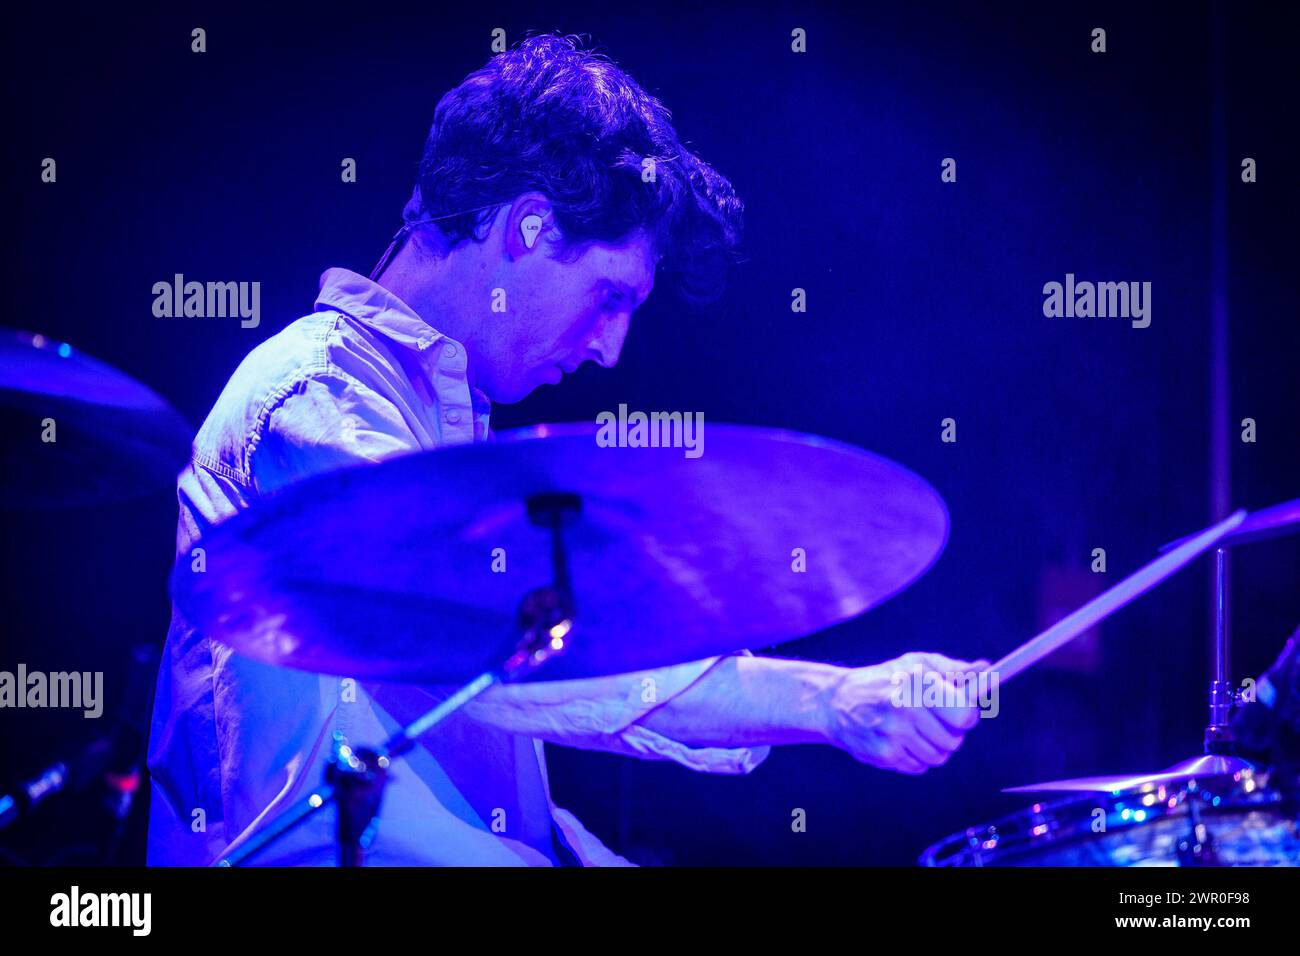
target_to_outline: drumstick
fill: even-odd
[[[1076,638],[1168,577],[1214,545],[1221,538],[1240,524],[1246,516],[1246,510],[1239,510],[1222,521],[1186,541],[1126,578],[990,666],[985,672],[997,672],[999,682],[1005,682],[1038,662],[1068,642]]]

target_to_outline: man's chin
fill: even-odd
[[[494,405],[509,405],[521,402],[529,396],[545,383],[541,382],[521,383],[497,389],[487,393],[489,398]]]
[[[491,382],[481,382],[479,386],[494,405],[508,405],[520,402],[544,385],[558,385],[563,378],[562,370],[556,364],[544,369],[538,369],[525,376]]]

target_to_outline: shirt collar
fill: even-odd
[[[460,346],[457,342],[439,332],[418,316],[414,310],[396,295],[369,279],[347,269],[331,268],[323,273],[320,280],[320,292],[316,301],[316,311],[336,310],[341,311],[366,324],[390,339],[409,348],[423,352],[440,340]]]
[[[435,343],[455,346],[459,377],[463,380],[467,354],[462,344],[432,327],[398,296],[364,276],[342,268],[330,268],[321,275],[320,292],[316,301],[316,311],[338,310],[365,324],[389,339],[423,354],[440,355],[429,351]],[[490,400],[480,389],[470,386],[471,406],[475,415],[485,421],[491,410]]]

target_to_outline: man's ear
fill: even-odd
[[[511,206],[506,217],[503,241],[505,250],[511,258],[516,258],[541,249],[549,242],[559,241],[559,233],[554,227],[553,213],[550,201],[543,195],[535,192],[522,195]]]

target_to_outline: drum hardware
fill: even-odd
[[[1188,816],[1189,830],[1188,836],[1178,844],[1178,858],[1181,866],[1221,866],[1215,847],[1213,836],[1202,819],[1202,814],[1197,803],[1194,799],[1189,804],[1189,812]]]
[[[1236,755],[1235,739],[1229,720],[1232,707],[1238,702],[1239,691],[1230,682],[1230,658],[1228,612],[1228,591],[1227,554],[1221,543],[1215,553],[1215,623],[1212,639],[1213,674],[1207,694],[1209,713],[1203,739],[1204,755],[1220,758],[1219,772],[1226,775],[1253,768],[1250,763]]]
[[[1231,546],[1263,540],[1300,530],[1300,498],[1249,514],[1239,511],[1214,527],[1225,529],[1216,537],[1205,532],[1179,539],[1162,547],[1160,561],[1184,552],[1198,540],[1210,540],[1215,548],[1215,617],[1211,651],[1213,667],[1208,693],[1208,720],[1204,734],[1203,753],[1178,762],[1156,773],[1115,775],[1060,780],[1003,789],[1009,793],[1028,793],[1064,791],[1113,792],[1133,789],[1147,783],[1169,783],[1216,776],[1232,777],[1253,769],[1253,764],[1235,753],[1236,742],[1230,721],[1232,707],[1241,702],[1241,692],[1232,685],[1230,678],[1230,638],[1228,624],[1229,582],[1227,572],[1226,549]]]
[[[1209,712],[1203,753],[1155,773],[1077,778],[1010,788],[1003,792],[1077,791],[1083,795],[1040,804],[982,827],[973,827],[933,845],[919,859],[926,866],[1039,865],[1180,865],[1185,866],[1300,865],[1300,826],[1295,801],[1286,793],[1290,780],[1271,787],[1269,778],[1233,752],[1237,742],[1231,724],[1232,708],[1243,699],[1230,682],[1229,588],[1225,553],[1227,548],[1300,530],[1299,499],[1243,516],[1240,511],[1210,529],[1165,545],[1162,557],[1116,587],[1150,576],[1150,586],[1169,575],[1151,574],[1159,561],[1215,547],[1215,602]],[[1085,628],[1100,619],[1087,612],[1117,589],[1113,588],[998,663],[1010,663],[1014,675],[1072,637],[1076,617]]]
[[[554,572],[552,584],[529,591],[520,603],[518,619],[520,635],[514,651],[499,668],[486,670],[465,684],[459,690],[393,735],[379,750],[364,748],[353,750],[343,735],[334,733],[332,756],[326,767],[324,785],[272,820],[265,828],[227,853],[212,865],[227,868],[244,863],[288,833],[331,802],[337,804],[336,836],[340,867],[360,867],[376,833],[377,816],[391,763],[411,750],[420,737],[476,697],[496,684],[520,679],[568,647],[575,612],[563,530],[581,511],[580,497],[566,493],[549,493],[532,496],[524,503],[530,522],[549,531]]]

